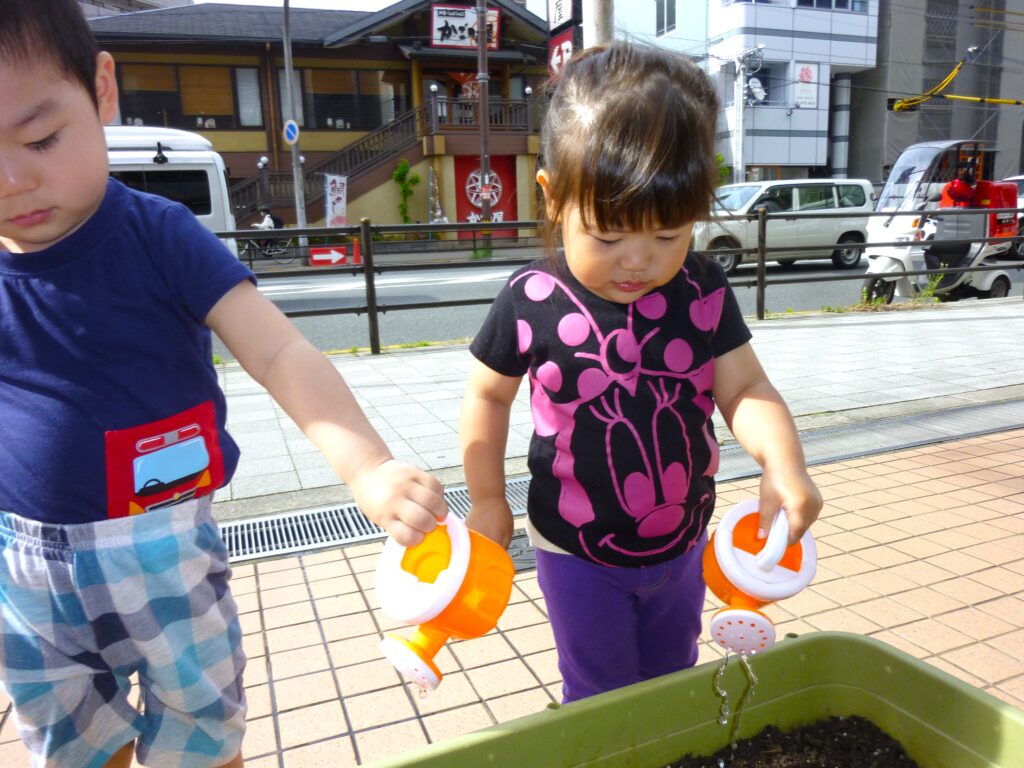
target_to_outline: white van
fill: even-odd
[[[803,180],[781,180],[724,185],[716,190],[716,199],[711,220],[694,224],[692,248],[698,251],[708,251],[730,274],[741,261],[756,261],[756,254],[713,254],[720,249],[757,247],[757,221],[721,218],[721,216],[750,214],[760,207],[777,216],[768,220],[766,230],[766,248],[825,246],[821,249],[788,253],[770,252],[769,258],[786,266],[799,259],[830,258],[837,268],[854,268],[860,261],[862,250],[849,245],[867,242],[866,230],[869,217],[862,215],[874,211],[874,191],[871,182],[865,179],[808,179]],[[809,218],[806,214],[831,212],[851,213],[849,217]]]
[[[222,158],[213,148],[211,142],[201,135],[181,130],[153,127],[105,126],[111,175],[129,187],[182,203],[192,211],[203,225],[212,232],[232,231],[237,227],[232,210],[225,166]],[[237,253],[234,241],[225,241],[232,250]]]

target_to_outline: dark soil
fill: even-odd
[[[870,721],[853,715],[847,718],[831,717],[784,733],[774,726],[769,726],[752,738],[738,741],[733,747],[726,747],[710,757],[686,756],[665,768],[780,768],[917,768],[917,764],[908,757],[900,744]]]

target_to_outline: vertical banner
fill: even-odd
[[[342,176],[325,174],[325,227],[341,227],[347,225],[347,176]]]
[[[816,109],[818,105],[818,64],[796,62],[795,66],[797,75],[794,85],[794,106],[804,109]]]

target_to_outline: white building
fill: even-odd
[[[944,91],[949,95],[1024,100],[1024,2],[1020,0],[991,0],[981,4],[973,0],[881,0],[878,67],[853,76],[852,129],[856,150],[851,156],[850,175],[881,180],[903,149],[917,142],[954,139],[985,140],[996,157],[990,172],[997,179],[1023,172],[1024,106],[975,103],[935,98],[911,113],[886,110],[887,100],[924,93],[942,81],[974,46],[977,53]]]
[[[706,62],[706,69],[718,81],[722,106],[717,145],[729,165],[743,164],[746,179],[794,178],[848,175],[850,75],[876,66],[879,0],[760,0],[756,2],[724,0],[656,0],[625,4],[620,0],[615,4],[616,36],[647,40],[691,55]],[[743,60],[751,66],[742,71],[744,104],[736,104],[737,58],[761,49]],[[584,20],[593,12],[594,0],[584,0]],[[741,148],[737,121],[743,121]],[[584,22],[584,43],[589,28]]]

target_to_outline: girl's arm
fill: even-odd
[[[359,506],[368,517],[404,546],[414,546],[448,512],[439,481],[411,465],[396,461],[359,406],[345,382],[332,363],[303,337],[296,327],[247,280],[234,287],[217,302],[205,320],[250,375],[267,390],[323,454],[336,474],[350,486]]]
[[[795,543],[817,518],[823,504],[821,494],[807,472],[804,456],[794,421],[781,396],[768,379],[751,346],[749,342],[716,359],[713,394],[716,403],[732,433],[763,469],[760,491],[760,518],[762,531],[767,531],[780,507],[785,507],[790,527],[790,544]]]
[[[509,546],[513,529],[513,518],[505,496],[505,478],[504,463],[511,407],[521,382],[521,377],[507,377],[494,371],[478,361],[471,371],[462,410],[460,430],[465,475],[472,506],[467,520],[468,526],[505,547]]]

